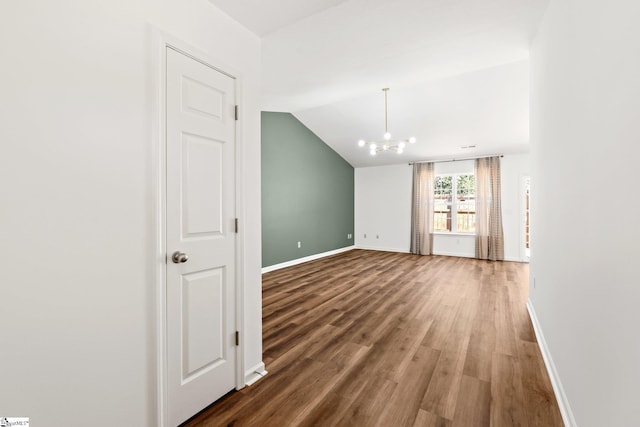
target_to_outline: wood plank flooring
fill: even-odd
[[[185,424],[190,427],[219,426],[415,426],[464,427],[563,426],[562,420],[525,306],[528,290],[528,265],[508,262],[490,262],[471,259],[355,250],[263,275],[263,358],[269,374],[254,385],[229,394]]]

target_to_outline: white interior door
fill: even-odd
[[[236,368],[235,281],[235,84],[234,79],[169,47],[166,51],[166,192],[166,242],[167,264],[166,284],[167,348],[167,390],[168,422],[174,426],[186,420],[235,387]]]

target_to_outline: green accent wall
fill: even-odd
[[[262,162],[261,166],[262,194],[262,267],[268,266],[353,245],[354,221],[354,168],[291,114],[274,112],[261,112],[261,128]],[[299,240],[302,248],[296,247]],[[351,233],[351,239],[346,238]]]

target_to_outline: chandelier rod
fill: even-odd
[[[387,110],[388,112],[387,105],[387,93],[389,89],[390,88],[384,88],[381,90],[383,90],[385,97],[385,134],[389,133],[388,132],[388,119]]]

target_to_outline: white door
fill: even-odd
[[[166,276],[167,384],[168,422],[173,426],[185,421],[235,387],[236,366],[235,283],[235,84],[234,79],[171,48],[167,48],[166,121],[166,224],[167,272]]]

